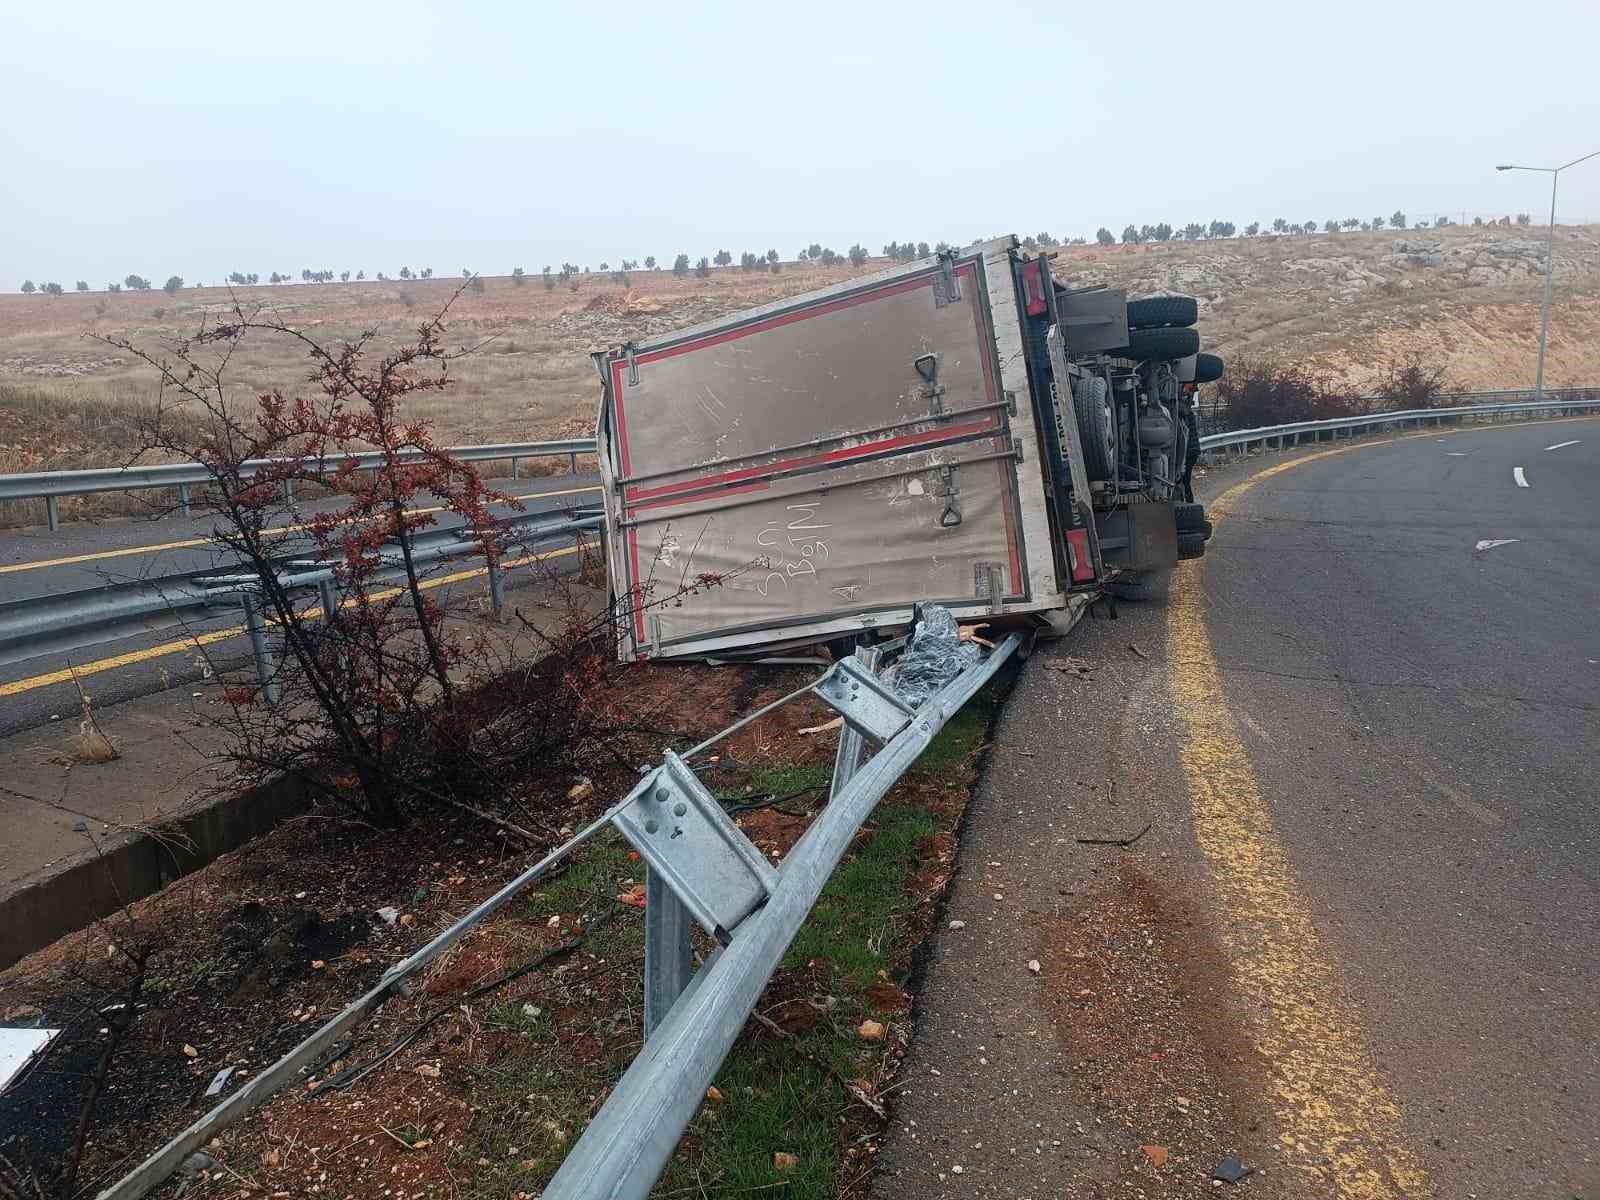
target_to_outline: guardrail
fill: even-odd
[[[129,581],[0,603],[0,665],[179,626],[185,627],[234,614],[241,615],[252,642],[258,677],[269,690],[271,678],[255,593],[258,581],[251,575],[221,575],[212,570]],[[577,508],[569,515],[533,514],[511,518],[496,527],[502,551],[601,528],[602,520],[598,508]],[[317,590],[325,612],[339,602],[334,564],[287,559],[279,563],[278,583],[290,590]],[[427,563],[482,554],[482,544],[454,529],[427,531],[413,538],[413,561]],[[378,579],[399,578],[405,573],[398,549],[380,551]],[[490,601],[497,615],[503,604],[502,567],[492,559],[488,566]]]
[[[878,668],[905,640],[858,651],[807,686],[767,705],[679,756],[671,752],[619,802],[388,972],[367,992],[99,1195],[98,1200],[137,1200],[167,1179],[190,1154],[311,1069],[410,978],[596,834],[613,825],[646,861],[644,1044],[541,1195],[547,1200],[644,1200],[662,1171],[777,966],[856,834],[880,801],[950,719],[1022,647],[1021,635],[1012,634],[918,705],[896,694]],[[688,765],[734,732],[778,707],[808,695],[830,706],[844,719],[828,803],[778,866],[767,862]],[[692,958],[691,919],[715,937],[718,946],[695,972]],[[382,1061],[381,1057],[349,1069],[361,1074]],[[862,761],[869,740],[879,749]]]
[[[1440,424],[1452,418],[1563,412],[1573,410],[1600,411],[1600,399],[1547,399],[1541,402],[1493,402],[1450,407],[1389,411],[1325,420],[1303,422],[1233,431],[1202,436],[1199,443],[1203,452],[1234,448],[1244,451],[1259,443],[1264,450],[1269,443],[1275,443],[1278,448],[1299,443],[1303,437],[1320,441],[1325,432],[1336,439],[1342,433],[1364,428],[1423,424],[1430,421]]]
[[[191,462],[110,468],[0,475],[0,501],[44,498],[49,530],[58,529],[57,501],[60,497],[105,492],[177,489],[179,509],[186,517],[190,511],[190,489],[212,482],[206,467]],[[478,445],[447,448],[446,453],[465,462],[510,461],[514,476],[522,458],[567,456],[572,473],[576,473],[576,456],[597,452],[594,438],[551,441]],[[352,455],[360,469],[373,469],[383,462],[381,454],[375,451]],[[279,465],[285,460],[252,460],[243,465],[246,478],[267,467]],[[421,455],[413,452],[404,456],[406,461],[420,461]]]

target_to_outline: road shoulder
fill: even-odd
[[[1258,1098],[1260,1069],[1225,1001],[1227,964],[1206,923],[1182,777],[1177,768],[1178,736],[1166,690],[1164,608],[1122,605],[1118,620],[1093,620],[1034,656],[1000,717],[991,756],[963,831],[958,869],[930,951],[912,1042],[873,1194],[882,1200],[984,1197],[1032,1198],[1167,1195],[1176,1183],[1194,1195],[1228,1155],[1259,1166],[1270,1149]],[[1148,828],[1132,847],[1084,843],[1131,837]]]

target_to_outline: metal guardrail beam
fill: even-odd
[[[1021,646],[1021,635],[1011,634],[987,656],[921,705],[912,721],[857,770],[782,861],[775,889],[700,971],[657,1028],[544,1190],[546,1200],[643,1200],[656,1182],[769,980],[861,825],[887,792],[948,721]]]
[[[549,1200],[601,1197],[630,1200],[647,1196],[777,966],[859,829],[885,795],[951,718],[1021,648],[1022,636],[1014,633],[916,708],[893,696],[876,674],[877,653],[870,651],[830,667],[817,681],[742,719],[679,758],[671,754],[615,805],[384,974],[372,988],[271,1065],[99,1194],[98,1200],[137,1200],[167,1179],[190,1154],[300,1076],[416,973],[601,830],[615,824],[650,864],[645,927],[656,930],[658,972],[663,950],[676,960],[683,909],[727,908],[738,900],[729,886],[729,863],[749,866],[731,873],[762,892],[761,901],[729,930],[717,923],[719,946],[691,980],[674,960],[652,988],[660,1011],[639,1054],[542,1194]],[[846,720],[830,801],[775,871],[690,773],[684,762],[772,708],[811,694],[837,709]],[[860,763],[863,733],[879,743],[877,754]],[[650,907],[656,904],[666,925],[653,927]],[[668,835],[666,825],[687,827]]]
[[[45,498],[50,529],[58,528],[56,501],[60,497],[95,493],[175,488],[179,490],[179,507],[188,513],[188,489],[212,482],[208,468],[194,463],[175,463],[96,469],[0,475],[0,501]],[[477,445],[446,448],[446,453],[465,462],[511,461],[514,471],[521,458],[567,456],[571,469],[575,474],[577,455],[596,453],[595,439],[571,439],[565,440]],[[382,463],[382,456],[377,451],[355,454],[328,461],[336,465],[353,458],[360,469],[370,469]],[[251,460],[243,464],[245,477],[292,460]],[[421,461],[421,455],[413,451],[404,456],[406,461]]]
[[[1459,417],[1530,414],[1579,409],[1587,411],[1600,411],[1600,399],[1558,398],[1537,402],[1496,402],[1447,407],[1390,411],[1317,421],[1311,421],[1233,431],[1202,436],[1200,440],[1201,450],[1208,451],[1275,441],[1281,445],[1286,438],[1294,445],[1305,435],[1320,437],[1325,431],[1337,436],[1340,432],[1386,425],[1419,424]]]
[[[241,595],[253,591],[258,581],[253,575],[224,575],[213,569],[124,582],[0,603],[0,666],[54,652],[65,653],[111,640],[238,615]],[[603,519],[593,507],[576,509],[573,515],[530,514],[508,520],[499,526],[502,548],[521,546],[599,528]],[[413,561],[427,563],[478,555],[483,547],[475,540],[462,538],[457,529],[422,533],[413,541]],[[333,564],[285,561],[280,564],[279,583],[291,590],[320,590],[326,602],[337,576]],[[403,564],[398,549],[380,552],[379,580],[403,577]]]

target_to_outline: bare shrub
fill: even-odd
[[[1384,372],[1377,386],[1378,395],[1392,408],[1399,410],[1439,407],[1449,387],[1446,367],[1426,362],[1421,352],[1413,351],[1399,365],[1392,365]]]
[[[1248,429],[1304,421],[1332,419],[1370,411],[1371,403],[1335,380],[1294,364],[1285,364],[1270,360],[1243,360],[1230,363],[1226,374],[1215,384],[1218,428],[1222,430]]]
[[[444,345],[449,305],[419,326],[414,340],[378,357],[372,332],[328,348],[269,312],[236,306],[225,320],[150,352],[122,337],[105,339],[151,366],[159,376],[160,396],[142,437],[147,450],[197,463],[209,479],[195,503],[213,518],[213,537],[237,562],[229,585],[257,615],[275,667],[256,689],[219,675],[232,787],[292,771],[315,793],[351,805],[373,823],[393,827],[424,804],[491,804],[541,772],[560,772],[605,751],[620,731],[586,702],[595,679],[615,666],[615,637],[639,605],[673,602],[674,596],[640,595],[608,608],[573,596],[571,582],[539,554],[507,561],[507,525],[490,512],[491,503],[520,508],[514,498],[489,490],[473,468],[434,443],[428,423],[400,416],[408,396],[449,390],[452,365],[471,351]],[[460,562],[430,559],[427,534],[443,514],[458,523],[453,540],[471,541],[494,570],[528,565],[554,600],[540,621],[517,620],[512,627],[447,613],[440,589],[460,580]],[[311,365],[308,394],[236,396],[228,383],[228,365],[254,339],[290,339],[302,347]],[[332,567],[334,591],[325,597],[286,578],[288,560]],[[337,502],[308,514],[286,496],[316,490]],[[721,581],[699,577],[676,581],[677,596]],[[374,451],[376,466],[357,457]]]

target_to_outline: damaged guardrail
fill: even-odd
[[[544,1191],[545,1200],[643,1199],[654,1185],[772,974],[864,821],[954,714],[1022,647],[1023,635],[1012,633],[985,655],[973,642],[961,642],[949,611],[933,607],[923,610],[912,638],[857,651],[810,684],[769,704],[680,755],[669,753],[624,798],[385,974],[366,993],[105,1191],[97,1200],[136,1200],[167,1179],[190,1154],[297,1078],[417,973],[554,866],[607,827],[615,827],[647,862],[644,1046]],[[768,863],[690,767],[708,749],[768,712],[810,695],[836,710],[843,722],[828,803],[780,864]],[[716,947],[696,972],[692,958],[691,919],[715,938]],[[892,678],[878,667],[903,648]]]
[[[1449,418],[1550,413],[1574,410],[1600,413],[1600,399],[1559,398],[1552,397],[1540,402],[1498,402],[1449,407],[1390,411],[1317,421],[1309,421],[1211,434],[1199,438],[1202,452],[1236,448],[1243,452],[1258,443],[1264,450],[1270,441],[1277,448],[1299,444],[1302,437],[1319,441],[1326,432],[1336,439],[1342,431],[1351,434],[1358,429],[1411,424],[1419,427],[1430,420],[1439,425]]]
[[[224,618],[242,610],[247,629],[257,631],[261,622],[254,575],[219,575],[213,570],[122,582],[0,603],[0,666],[50,653],[66,653],[103,642]],[[496,526],[501,550],[599,530],[603,522],[598,508],[591,506],[553,517],[547,513],[514,517]],[[424,563],[480,555],[482,543],[453,529],[422,532],[413,538],[413,562]],[[321,592],[324,612],[338,602],[334,564],[289,560],[282,562],[279,582],[288,590],[314,588]],[[503,602],[502,564],[491,560],[488,569],[491,604],[497,614]],[[377,578],[403,578],[404,566],[397,548],[379,552],[384,564]],[[254,637],[258,674],[263,670],[262,639]]]

